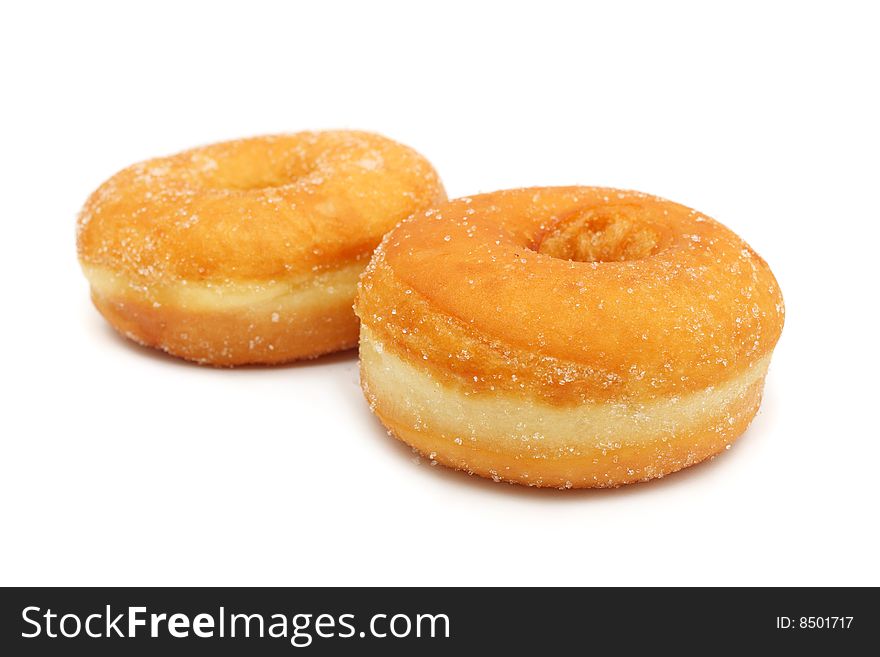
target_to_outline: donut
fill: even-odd
[[[113,327],[132,340],[190,361],[218,366],[282,363],[357,346],[358,323],[352,309],[358,277],[384,233],[405,217],[446,199],[443,187],[430,163],[413,150],[376,134],[351,131],[325,131],[261,137],[219,143],[136,164],[112,176],[91,195],[77,218],[78,259],[90,285],[92,302]]]
[[[541,487],[574,488],[610,487],[662,477],[724,451],[746,429],[759,407],[770,356],[783,328],[784,309],[779,287],[767,264],[739,236],[706,215],[673,202],[636,192],[586,187],[553,187],[503,191],[449,201],[405,220],[382,240],[361,278],[355,310],[360,318],[361,385],[371,408],[390,433],[437,463],[496,480]]]

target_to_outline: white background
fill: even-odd
[[[0,10],[3,343],[0,481],[0,584],[315,584],[880,584],[878,567],[877,284],[880,153],[877,19],[868,3],[648,3],[423,3],[23,3]],[[386,436],[360,396],[355,352],[288,367],[221,371],[190,365],[126,343],[111,331],[92,307],[74,255],[74,216],[89,192],[131,162],[217,140],[266,133],[337,127],[372,129],[414,146],[434,162],[452,196],[529,185],[600,184],[653,192],[707,212],[743,235],[772,266],[787,301],[787,323],[771,367],[763,408],[748,433],[723,457],[658,482],[611,491],[538,491],[486,482],[417,462],[409,450]]]

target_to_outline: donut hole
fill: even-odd
[[[639,217],[635,208],[604,208],[584,210],[562,219],[539,238],[532,250],[552,257],[577,262],[617,262],[644,259],[662,250],[664,243],[663,235],[657,228]]]
[[[316,166],[302,153],[283,148],[283,142],[265,144],[255,140],[245,140],[226,147],[215,155],[195,164],[201,173],[203,183],[208,187],[244,191],[250,191],[277,188],[293,184],[312,173]]]
[[[279,164],[268,161],[251,160],[239,162],[227,162],[218,170],[213,182],[216,186],[231,189],[245,191],[257,190],[281,187],[295,183],[297,179],[307,176],[310,172],[310,168],[295,162]]]
[[[221,182],[221,186],[230,189],[246,191],[275,188],[280,187],[291,183],[293,181],[288,178],[280,175],[273,175],[275,172],[248,172],[248,175],[233,177]]]

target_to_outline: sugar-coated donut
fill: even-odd
[[[372,409],[393,434],[436,462],[486,477],[535,486],[570,488],[614,486],[659,477],[696,463],[725,449],[744,431],[758,409],[771,353],[782,330],[784,311],[779,287],[766,263],[737,234],[699,212],[653,196],[604,188],[571,187],[509,190],[450,201],[404,221],[385,237],[360,280],[356,311],[361,320],[360,348],[362,385]]]
[[[437,173],[424,158],[411,149],[375,134],[349,131],[327,131],[253,138],[216,144],[137,164],[116,174],[91,195],[78,217],[77,248],[95,306],[118,331],[135,341],[193,361],[221,366],[292,361],[356,346],[359,325],[352,309],[358,277],[384,233],[402,219],[446,199]]]

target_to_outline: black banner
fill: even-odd
[[[716,649],[825,651],[829,654],[854,654],[857,646],[873,645],[878,633],[879,607],[874,589],[577,589],[517,588],[502,589],[296,588],[287,589],[215,588],[193,589],[135,588],[37,589],[4,589],[2,593],[0,655],[88,654],[92,655],[297,654],[330,655],[357,654],[446,655],[462,650],[491,649],[493,653],[524,654],[563,650],[569,653],[587,653],[600,648],[626,654],[663,648],[681,654],[712,652]]]

